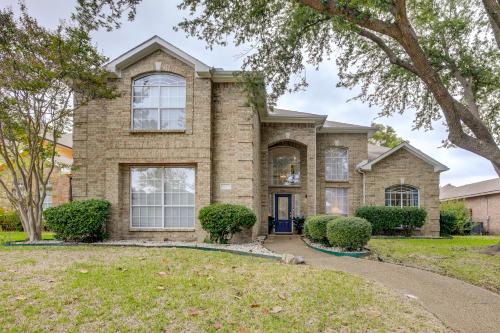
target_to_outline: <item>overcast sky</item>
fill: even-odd
[[[336,84],[338,80],[336,67],[333,59],[324,62],[319,71],[307,67],[307,78],[309,85],[305,91],[283,96],[278,103],[277,107],[306,112],[328,115],[328,119],[368,126],[373,121],[394,127],[398,134],[409,141],[413,145],[449,167],[450,170],[441,174],[441,186],[449,183],[460,185],[496,177],[494,170],[487,160],[459,148],[453,149],[438,148],[447,135],[446,131],[440,122],[435,122],[433,131],[412,131],[413,114],[411,110],[402,115],[396,115],[389,118],[377,118],[378,109],[359,102],[347,102],[348,99],[356,95],[358,91],[336,88]],[[232,47],[218,48],[211,51],[207,50],[203,41],[185,37],[185,33],[173,31],[172,27],[187,14],[176,9],[177,0],[144,0],[138,8],[136,21],[124,23],[121,29],[110,32],[100,31],[93,35],[93,39],[101,52],[111,59],[121,54],[154,35],[158,35],[212,67],[221,67],[228,70],[240,68],[242,61],[239,55],[243,50]],[[30,13],[38,19],[39,23],[47,27],[53,27],[62,19],[67,19],[74,8],[74,0],[26,0]],[[11,6],[17,9],[17,0],[0,0],[1,7]]]

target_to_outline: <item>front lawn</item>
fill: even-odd
[[[426,269],[462,280],[491,290],[500,293],[500,255],[489,255],[478,252],[486,247],[500,242],[500,236],[457,236],[451,239],[372,239],[367,246],[373,251],[372,258],[376,260],[380,258],[385,261]]]
[[[0,244],[6,243],[9,242],[24,241],[28,239],[28,238],[27,234],[23,231],[1,231],[0,234]],[[54,233],[48,232],[43,232],[42,235],[42,239],[45,240],[50,240],[54,239],[53,234]]]
[[[179,249],[160,249],[79,246],[75,247],[0,247],[0,328],[10,332],[43,331],[80,331],[205,332],[414,332],[444,332],[446,328],[416,302],[396,294],[378,285],[348,274],[307,266],[289,266],[270,260],[224,253]]]

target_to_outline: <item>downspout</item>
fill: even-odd
[[[366,205],[366,187],[365,172],[358,168],[357,171],[362,174],[362,193],[363,201],[362,199],[363,205]]]

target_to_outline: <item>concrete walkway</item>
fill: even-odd
[[[263,244],[269,249],[280,254],[287,253],[303,256],[307,264],[355,274],[373,280],[410,297],[416,297],[426,309],[435,315],[453,330],[468,333],[492,332],[496,333],[500,332],[500,296],[485,289],[468,284],[459,280],[422,270],[386,263],[363,259],[358,259],[347,257],[338,257],[320,252],[307,247],[298,236],[272,236]]]

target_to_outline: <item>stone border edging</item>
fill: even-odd
[[[208,251],[223,252],[235,254],[245,256],[250,256],[263,258],[277,260],[281,260],[282,257],[279,255],[272,255],[257,253],[228,249],[209,247],[186,245],[171,245],[167,244],[163,245],[156,245],[124,244],[117,244],[95,243],[63,243],[65,242],[57,243],[54,242],[45,244],[41,242],[30,244],[25,243],[15,244],[19,242],[7,242],[0,245],[13,247],[18,246],[90,246],[113,247],[132,247],[155,248],[173,248],[190,249]]]
[[[301,239],[308,247],[318,251],[332,255],[339,256],[344,256],[357,258],[361,258],[369,255],[371,251],[361,251],[363,252],[357,251],[353,252],[335,251],[322,248],[312,245],[312,243],[308,243],[305,239],[301,237]]]

